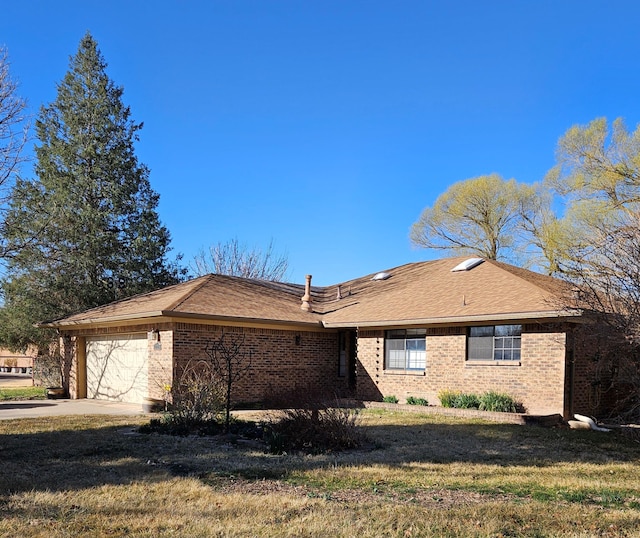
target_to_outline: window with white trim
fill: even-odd
[[[424,370],[426,365],[426,329],[398,329],[385,331],[385,369],[392,370]]]
[[[467,340],[467,356],[468,360],[492,360],[519,361],[521,357],[521,339],[522,325],[497,325],[495,326],[486,326],[470,327]]]

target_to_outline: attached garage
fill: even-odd
[[[148,393],[148,342],[146,334],[134,334],[130,335],[86,337],[87,394],[88,398],[136,403],[141,403]]]

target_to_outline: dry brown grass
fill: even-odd
[[[640,536],[640,445],[615,435],[580,431],[555,430],[459,420],[454,418],[375,411],[363,412],[363,424],[371,444],[366,449],[328,455],[269,455],[261,444],[229,436],[216,438],[181,438],[133,433],[134,426],[145,419],[128,417],[63,417],[0,422],[0,536],[46,537],[59,536],[135,536],[302,537],[529,536]]]

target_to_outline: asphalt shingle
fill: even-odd
[[[51,326],[88,325],[162,316],[269,322],[336,327],[460,322],[475,319],[506,319],[567,316],[576,314],[563,309],[561,298],[567,296],[568,286],[561,281],[503,263],[487,260],[467,271],[452,272],[451,268],[467,258],[460,257],[408,264],[385,270],[391,276],[383,280],[372,280],[373,274],[332,286],[312,288],[313,312],[305,312],[300,308],[304,285],[279,283],[212,274],[146,294],[140,295],[99,307],[45,324]]]

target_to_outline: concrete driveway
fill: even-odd
[[[34,400],[12,401],[0,401],[0,420],[7,419],[12,419],[66,415],[93,415],[97,414],[112,415],[138,415],[143,413],[141,404],[137,404],[87,399],[74,400],[68,399],[61,399],[57,400]],[[33,381],[30,375],[0,372],[0,391],[4,388],[16,388],[33,386]]]
[[[86,399],[77,400],[61,399],[59,400],[35,400],[13,401],[0,401],[0,420],[7,419],[64,415],[85,415],[94,414],[117,415],[137,415],[142,414],[142,404],[136,404]],[[30,375],[0,372],[0,391],[4,388],[16,388],[33,386],[33,381]]]
[[[137,404],[86,399],[73,400],[65,399],[58,400],[33,400],[0,402],[0,420],[7,419],[18,419],[23,418],[68,415],[94,415],[98,414],[111,415],[139,415],[143,413],[141,404]]]

